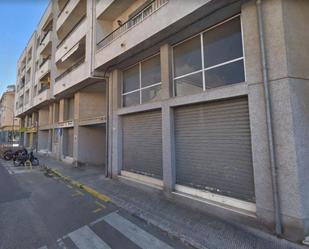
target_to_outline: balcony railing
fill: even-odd
[[[123,24],[106,36],[101,40],[97,43],[97,49],[99,49],[105,46],[136,25],[141,22],[169,1],[167,0],[153,0],[138,13]]]
[[[48,56],[48,57],[43,59],[39,66],[40,69],[44,64],[44,63],[50,59],[51,57],[52,56]]]
[[[63,78],[64,77],[78,67],[83,63],[84,63],[85,59],[85,56],[84,56],[81,58],[75,63],[65,71],[62,73],[57,77],[55,79],[56,82]]]
[[[84,20],[86,16],[86,14],[85,14],[83,15],[82,15],[80,19],[74,26],[67,34],[59,43],[56,47],[57,49],[69,38],[80,25]]]
[[[50,88],[48,85],[44,84],[43,84],[39,90],[38,93],[39,94]]]

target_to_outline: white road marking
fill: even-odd
[[[152,235],[140,228],[136,225],[114,212],[104,217],[104,221],[106,222],[117,230],[125,236],[130,240],[140,247],[144,249],[173,249],[172,247],[158,239]]]
[[[62,249],[67,249],[67,248],[64,243],[62,239],[58,239],[57,242],[58,246]]]
[[[47,249],[49,248],[45,245],[46,246],[43,246],[37,249]]]
[[[79,249],[111,249],[110,247],[87,226],[84,226],[69,234],[68,235],[68,236],[74,243]]]

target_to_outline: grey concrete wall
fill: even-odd
[[[48,150],[49,136],[49,131],[47,130],[43,130],[45,131],[38,131],[38,150]]]
[[[38,119],[39,119],[38,122],[39,122],[38,125],[40,126],[49,124],[49,108],[48,106],[45,108],[43,108],[38,111],[39,114]]]
[[[265,37],[272,106],[275,149],[278,171],[279,196],[283,226],[284,235],[293,240],[302,240],[308,233],[308,199],[308,192],[304,189],[309,189],[308,182],[308,167],[305,166],[308,161],[308,146],[305,141],[309,138],[308,131],[308,60],[309,53],[308,46],[309,36],[305,29],[308,19],[309,1],[267,0],[262,3],[263,18],[265,31]],[[242,5],[242,18],[246,66],[246,74],[249,92],[249,100],[253,156],[257,205],[257,215],[259,219],[270,226],[274,225],[273,199],[270,172],[269,156],[266,129],[267,129],[263,86],[260,59],[260,52],[255,1]]]
[[[101,82],[86,88],[79,92],[79,119],[84,119],[93,118],[106,115],[106,93],[105,86],[103,82]]]
[[[102,166],[105,165],[106,155],[106,137],[105,126],[101,125],[102,126],[79,126],[77,134],[78,134],[78,138],[79,142],[77,158],[78,161],[83,163]]]

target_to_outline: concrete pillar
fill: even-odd
[[[50,104],[49,107],[48,121],[48,125],[49,123],[51,125],[53,122],[54,109],[53,106],[54,108],[53,104]]]
[[[75,162],[78,163],[79,161],[79,143],[82,143],[82,141],[79,141],[79,128],[78,124],[80,112],[80,92],[78,92],[74,94],[74,129],[73,148],[73,157]]]
[[[277,164],[279,195],[284,236],[292,240],[302,240],[309,232],[309,194],[305,189],[309,190],[309,171],[307,165],[309,158],[309,147],[307,142],[309,137],[309,103],[308,99],[309,93],[309,69],[308,65],[309,53],[308,43],[309,37],[306,27],[308,20],[309,2],[304,0],[294,1],[270,0],[262,4],[270,88],[273,117],[274,139]],[[264,95],[260,54],[259,37],[255,1],[250,1],[242,6],[242,20],[244,43],[246,71],[246,80],[248,84],[248,91],[252,141],[253,164],[254,168],[257,215],[258,219],[269,226],[274,227],[274,213],[268,145],[267,140],[267,130]]]
[[[173,119],[173,109],[168,105],[163,103],[162,108],[162,148],[163,156],[162,154],[163,162],[163,175],[164,189],[168,192],[172,192],[174,189],[176,177],[175,176],[175,170],[174,147]],[[168,99],[173,96],[172,87],[172,48],[168,44],[164,44],[166,45],[161,46],[160,51],[161,73],[161,80],[162,84],[161,89],[161,94],[162,100]]]
[[[109,143],[109,154],[108,152],[109,160],[109,174],[113,176],[117,176],[121,170],[122,164],[122,143],[121,145],[122,137],[122,133],[121,118],[118,116],[117,111],[121,104],[121,99],[120,95],[121,91],[122,74],[120,70],[115,70],[110,73],[109,83],[109,105],[110,109],[109,118],[109,136],[110,134]]]
[[[65,117],[65,99],[61,99],[59,103],[59,122],[63,122]]]

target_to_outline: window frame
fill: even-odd
[[[201,93],[202,93],[209,90],[206,85],[205,72],[212,69],[233,63],[239,61],[243,61],[244,69],[244,82],[246,82],[247,78],[246,79],[246,74],[245,51],[244,46],[243,27],[241,13],[239,13],[220,22],[200,32],[181,41],[173,45],[172,46],[172,86],[173,96],[176,97],[180,96],[176,94],[176,80],[187,77],[188,76],[199,73],[202,73],[203,85],[203,87]],[[210,66],[206,68],[205,69],[204,63],[205,65],[204,50],[204,42],[203,35],[209,31],[214,29],[236,18],[239,18],[240,22],[240,26],[242,46],[242,56],[231,60],[225,61],[225,62]],[[201,55],[202,65],[202,69],[189,73],[179,76],[175,77],[174,51],[174,48],[179,45],[197,37],[199,36],[200,37]],[[224,86],[214,87],[217,88],[226,87],[229,85],[222,85]],[[233,83],[236,84],[243,83],[243,82],[238,82],[240,83]]]
[[[142,91],[145,89],[147,89],[155,86],[162,85],[162,74],[161,77],[161,81],[148,86],[142,87],[142,63],[156,56],[159,56],[160,62],[160,67],[161,65],[161,59],[160,52],[157,53],[152,55],[132,65],[128,67],[121,71],[123,72],[138,65],[139,75],[139,88],[136,89],[128,92],[124,93],[124,81],[122,78],[121,91],[121,108],[131,107],[129,106],[125,106],[124,103],[124,96],[128,95],[129,94],[139,92],[139,102],[137,105],[145,104],[150,102],[144,102],[143,104],[142,97]],[[160,69],[160,75],[161,73],[161,67]]]

